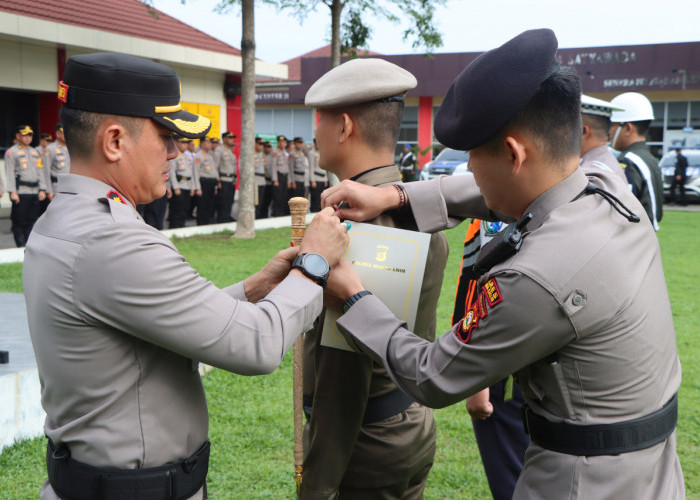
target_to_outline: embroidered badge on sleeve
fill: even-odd
[[[481,319],[485,318],[488,314],[490,308],[491,310],[503,300],[500,290],[495,278],[491,278],[484,283],[478,296],[467,311],[465,316],[454,331],[459,341],[466,344],[471,340],[473,330],[477,328]]]

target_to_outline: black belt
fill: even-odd
[[[585,425],[578,425],[563,423],[553,423],[535,414],[525,405],[523,409],[523,424],[532,441],[543,448],[556,452],[580,456],[616,455],[645,449],[660,443],[667,439],[676,427],[678,411],[677,394],[661,409],[643,417],[611,424]]]
[[[176,174],[176,177],[178,182],[183,181],[188,181],[192,179],[192,177],[187,177]]]
[[[255,176],[265,177],[264,176],[266,175],[263,173],[257,173],[256,171]]]
[[[17,183],[20,186],[33,187],[37,187],[39,186],[39,182],[31,182],[20,180],[18,180]]]
[[[296,170],[293,172],[297,175],[303,175],[307,172],[303,171],[296,171]]]
[[[368,399],[362,424],[367,425],[381,421],[405,411],[414,401],[401,390],[397,389],[389,393]],[[304,411],[307,420],[311,420],[313,398],[304,395],[303,401]]]
[[[55,450],[54,444],[49,440],[46,454],[48,478],[53,489],[63,500],[89,500],[93,499],[114,500],[125,498],[137,498],[141,500],[159,500],[164,499],[183,500],[192,496],[204,486],[208,468],[210,444],[207,440],[195,454],[182,461],[152,468],[136,469],[116,469],[90,466],[71,458],[70,452],[65,445]]]

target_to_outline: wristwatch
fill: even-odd
[[[347,312],[352,305],[353,305],[361,298],[367,295],[372,295],[371,291],[365,290],[361,290],[360,292],[356,293],[346,299],[342,307],[343,313]]]
[[[316,253],[302,253],[295,258],[292,264],[292,269],[298,269],[307,277],[317,282],[320,286],[324,288],[326,287],[330,269],[329,265],[324,257]]]

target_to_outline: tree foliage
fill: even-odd
[[[303,22],[309,13],[324,5],[331,10],[331,67],[337,66],[340,62],[341,52],[357,55],[357,49],[368,47],[372,32],[366,23],[366,19],[383,19],[394,23],[409,22],[403,34],[403,40],[411,42],[413,49],[424,48],[426,55],[442,45],[442,38],[434,23],[435,6],[444,4],[446,0],[315,0],[258,0],[263,3],[276,6],[280,10],[288,10]],[[226,12],[240,4],[240,0],[221,0],[217,7],[217,12]]]

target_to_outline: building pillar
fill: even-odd
[[[54,92],[39,92],[38,97],[39,119],[37,137],[39,133],[50,133],[55,139],[55,126],[59,121],[60,103],[57,98],[58,83]],[[56,48],[57,60],[57,83],[63,80],[66,62],[66,53],[65,48]]]
[[[418,165],[421,170],[424,165],[432,159],[432,139],[433,135],[432,128],[433,119],[432,115],[433,111],[433,96],[423,96],[419,97],[418,118]],[[426,151],[425,155],[420,153]]]

